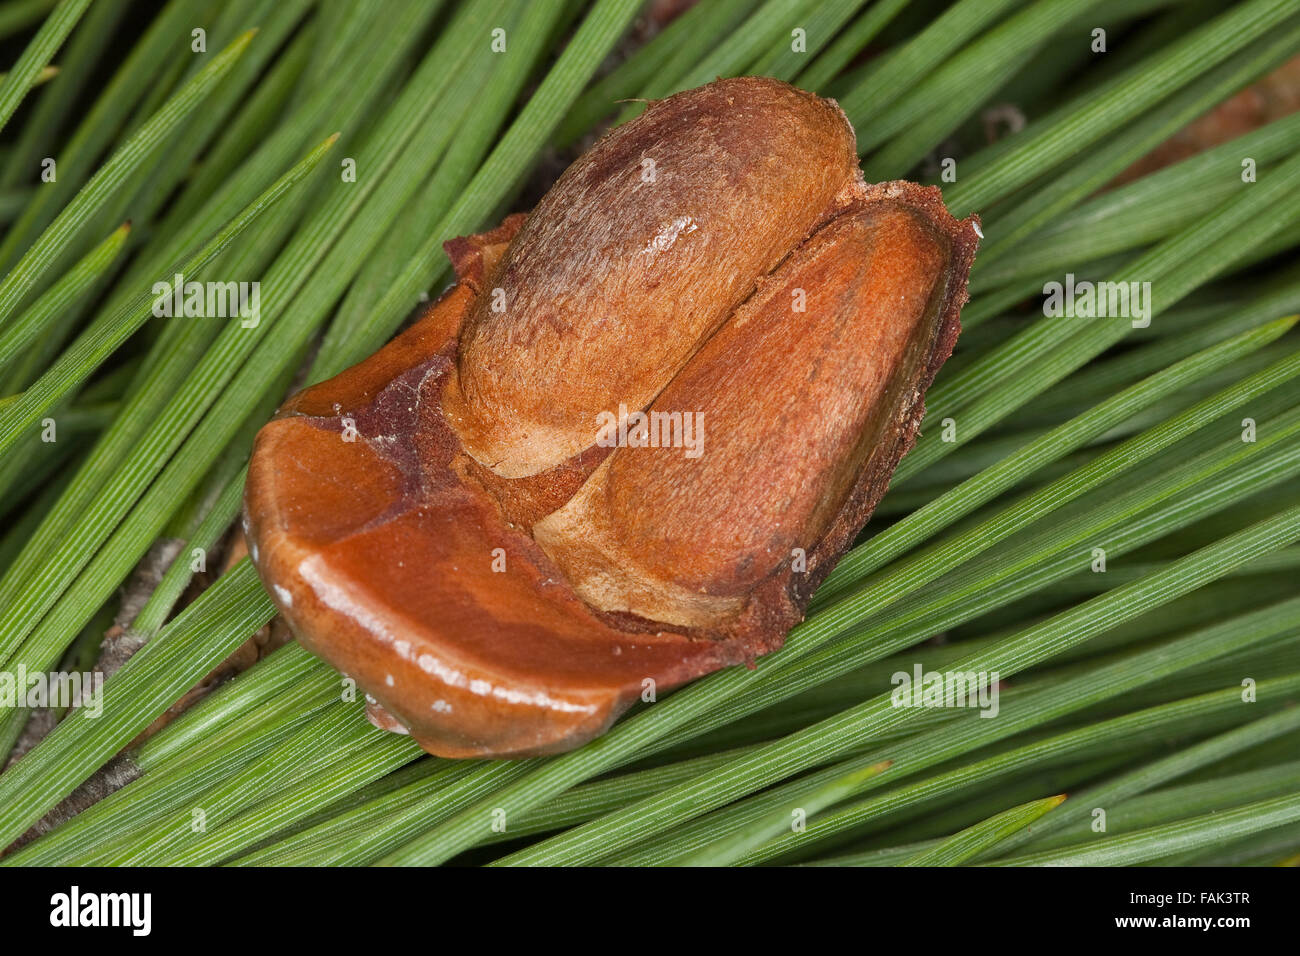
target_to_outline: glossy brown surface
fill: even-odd
[[[246,491],[249,536],[256,550],[255,561],[282,613],[305,645],[340,668],[431,751],[448,756],[545,752],[598,734],[639,694],[648,675],[667,687],[750,655],[743,645],[654,630],[624,630],[608,622],[573,595],[524,531],[508,523],[495,496],[473,478],[473,467],[444,420],[439,401],[455,349],[437,346],[445,320],[465,306],[459,289],[446,297],[416,326],[352,372],[310,390],[294,402],[297,411],[272,422],[260,432]],[[357,429],[356,441],[342,440],[347,419]],[[301,409],[338,409],[331,415],[302,415]],[[375,392],[370,384],[385,375],[389,383]]]
[[[447,756],[520,755],[566,750],[599,734],[635,699],[778,648],[814,590],[867,519],[921,422],[924,390],[954,345],[975,239],[974,225],[948,217],[935,188],[859,182],[848,125],[833,105],[769,80],[722,81],[657,104],[582,157],[529,217],[512,217],[494,232],[447,244],[460,281],[413,326],[363,363],[294,397],[258,436],[246,491],[246,527],[258,571],[301,642],[356,680],[372,700],[372,720],[410,733],[429,751]],[[678,448],[601,447],[596,415],[620,406],[693,412],[704,425],[699,455]],[[673,209],[686,210],[711,242],[694,248],[679,233],[652,269],[638,251]],[[682,178],[643,184],[638,174],[647,149]],[[506,289],[504,313],[490,310],[497,289]]]

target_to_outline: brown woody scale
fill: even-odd
[[[919,428],[925,390],[954,347],[979,223],[952,219],[937,190],[903,182],[865,185],[858,169],[854,133],[837,105],[774,80],[726,79],[654,103],[637,119],[611,132],[569,168],[532,213],[446,246],[460,280],[410,328],[361,364],[294,396],[258,435],[246,491],[246,528],[258,571],[301,642],[365,688],[376,724],[411,733],[427,751],[444,756],[519,756],[568,750],[602,733],[652,682],[658,692],[779,648],[813,592],[864,525]],[[598,415],[632,409],[695,413],[703,427],[702,455],[689,458],[680,447],[602,447]]]

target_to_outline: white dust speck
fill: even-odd
[[[644,249],[645,253],[652,256],[658,253],[666,251],[672,247],[680,236],[697,231],[698,226],[691,216],[679,216],[674,218],[659,231],[650,241]]]

